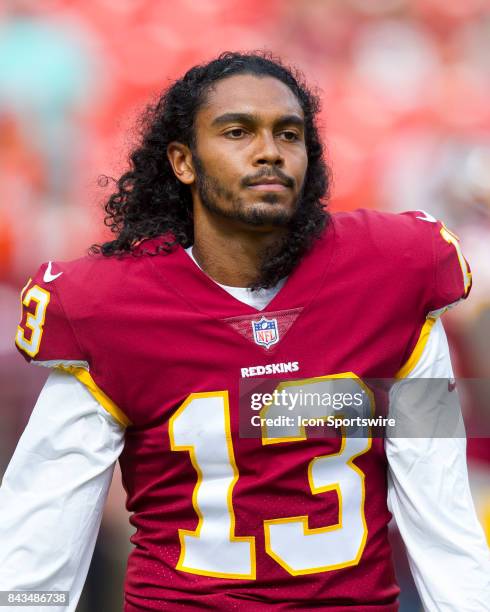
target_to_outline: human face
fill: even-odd
[[[208,94],[206,102],[197,114],[195,125],[196,142],[193,152],[195,179],[192,186],[195,206],[201,205],[214,214],[258,228],[264,228],[287,225],[297,209],[300,199],[307,166],[307,156],[304,131],[304,114],[296,97],[286,85],[274,78],[244,74],[232,76],[217,82]]]

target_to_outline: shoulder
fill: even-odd
[[[412,211],[400,214],[363,209],[353,211],[332,213],[331,222],[322,238],[326,247],[333,248],[337,262],[356,267],[362,262],[362,268],[378,275],[392,274],[395,269],[416,273],[426,273],[434,270],[434,250],[432,234],[436,228],[433,222],[424,221],[424,214],[420,211]]]
[[[471,286],[471,274],[469,266],[464,257],[458,237],[446,227],[444,223],[423,210],[408,211],[399,214],[370,210],[359,209],[355,211],[334,213],[332,217],[332,231],[336,252],[340,255],[362,264],[367,273],[375,269],[382,272],[384,276],[397,282],[410,285],[419,292],[427,312],[445,308],[468,296]]]
[[[56,291],[65,293],[75,290],[88,292],[110,290],[117,286],[126,275],[137,272],[140,268],[144,267],[146,257],[130,253],[122,255],[104,256],[99,254],[86,256],[70,261],[58,261],[46,262],[41,265],[36,275],[37,281],[46,284]]]
[[[112,322],[114,312],[125,305],[129,293],[135,299],[147,282],[148,259],[151,255],[137,253],[117,256],[88,255],[72,261],[49,261],[42,264],[23,288],[21,294],[22,315],[15,336],[16,346],[26,359],[51,366],[58,361],[82,363],[89,361],[84,345],[84,337],[87,331],[95,329],[102,330]]]
[[[354,211],[334,213],[332,217],[337,237],[345,242],[356,242],[360,247],[364,246],[368,248],[376,247],[380,252],[389,251],[398,251],[402,248],[412,250],[416,241],[421,241],[424,248],[423,256],[425,257],[432,252],[432,240],[431,235],[441,226],[438,221],[423,211],[409,211],[398,214],[373,210],[359,209]]]
[[[86,310],[90,307],[95,307],[105,300],[117,300],[127,292],[128,286],[141,285],[145,283],[145,272],[148,268],[148,259],[156,257],[160,260],[165,261],[168,254],[158,250],[162,239],[143,240],[132,252],[118,255],[105,256],[100,254],[88,255],[69,261],[53,261],[43,263],[34,276],[32,281],[44,289],[57,295],[59,300],[70,310],[79,305]]]

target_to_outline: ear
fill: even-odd
[[[174,141],[167,146],[167,156],[174,173],[178,180],[187,185],[192,185],[195,180],[195,171],[192,162],[192,155],[188,146],[182,143]]]

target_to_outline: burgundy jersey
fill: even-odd
[[[168,254],[146,255],[160,239],[143,242],[139,255],[85,257],[74,262],[45,264],[23,290],[23,317],[17,332],[17,345],[26,358],[71,371],[126,428],[125,445],[120,461],[134,533],[125,586],[125,610],[265,610],[273,604],[278,610],[389,611],[398,610],[396,584],[387,535],[387,464],[381,437],[310,436],[308,426],[297,429],[292,437],[272,437],[262,423],[257,436],[241,431],[243,395],[257,379],[268,387],[322,385],[344,377],[355,390],[367,392],[363,379],[390,378],[408,373],[423,343],[431,317],[468,294],[472,278],[455,236],[429,215],[419,211],[397,215],[368,211],[335,214],[323,235],[293,271],[282,288],[265,309],[260,312],[234,298],[201,271],[180,246]]]

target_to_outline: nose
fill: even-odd
[[[254,165],[259,166],[267,165],[282,166],[284,163],[284,159],[272,132],[264,132],[259,135],[257,139],[257,146],[254,155]]]

